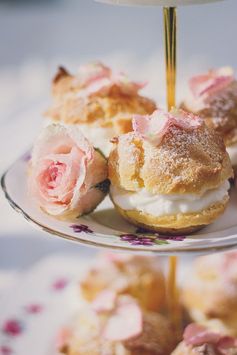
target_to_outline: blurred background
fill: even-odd
[[[127,7],[117,7],[99,4],[91,0],[14,0],[0,0],[0,173],[4,171],[18,155],[22,153],[30,146],[42,123],[42,114],[47,107],[47,103],[50,99],[50,82],[58,65],[64,65],[74,72],[78,65],[89,60],[99,59],[130,74],[133,78],[150,80],[147,92],[163,105],[165,96],[164,81],[162,14],[161,8]],[[237,33],[237,0],[227,0],[216,4],[178,8],[178,98],[185,94],[185,81],[189,75],[215,66],[230,65],[236,69],[237,47],[236,37]],[[11,283],[16,273],[32,264],[43,256],[53,252],[73,253],[77,255],[82,251],[92,256],[92,251],[45,235],[33,229],[8,206],[1,191],[0,198],[0,300],[1,303],[1,292]]]

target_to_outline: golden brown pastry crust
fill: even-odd
[[[136,191],[141,188],[145,188],[148,192],[162,194],[184,194],[188,193],[197,194],[201,194],[205,190],[217,188],[226,180],[230,178],[233,174],[230,160],[221,137],[203,124],[198,128],[188,132],[177,127],[173,126],[163,139],[161,145],[155,146],[131,132],[125,135],[120,136],[115,143],[109,158],[109,177],[113,185],[128,191]]]
[[[168,215],[159,217],[144,213],[140,211],[134,210],[124,210],[115,204],[114,205],[121,215],[131,223],[137,226],[164,234],[177,235],[192,233],[210,224],[221,215],[224,211],[226,207],[228,202],[228,197],[226,200],[220,203],[217,203],[200,212],[183,214],[173,215]]]
[[[79,97],[78,94],[81,90],[80,83],[76,78],[76,77],[68,73],[65,68],[60,68],[60,69],[53,81],[52,90],[54,101],[53,105],[48,109],[45,115],[54,121],[58,122],[59,121],[68,124],[86,124],[97,125],[101,127],[113,127],[115,135],[128,132],[132,130],[131,121],[131,116],[134,114],[151,114],[156,108],[154,101],[150,99],[137,94],[131,95],[122,94],[118,89],[114,89],[110,94],[105,96],[100,94],[94,95],[88,98]]]
[[[220,134],[223,138],[226,146],[230,146],[237,143],[237,81],[233,81],[230,85],[213,95],[205,102],[206,108],[201,110],[192,111],[192,108],[188,106],[188,103],[182,103],[181,107],[187,111],[191,111],[205,119],[206,124]]]

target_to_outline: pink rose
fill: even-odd
[[[29,179],[29,190],[37,201],[42,209],[49,214],[60,217],[65,216],[75,217],[91,211],[103,200],[105,193],[102,183],[106,181],[107,177],[107,164],[106,160],[99,152],[94,149],[76,126],[63,126],[56,123],[45,128],[40,135],[33,148],[31,163],[31,171]]]

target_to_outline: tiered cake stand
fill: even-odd
[[[52,235],[64,238],[75,242],[97,247],[102,247],[139,253],[154,253],[162,255],[174,255],[192,253],[201,254],[227,250],[237,247],[237,193],[236,188],[232,187],[231,192],[231,201],[225,213],[221,218],[211,225],[194,234],[185,236],[163,236],[145,231],[134,227],[129,224],[118,215],[114,209],[108,197],[105,200],[92,214],[70,221],[59,221],[43,213],[28,196],[27,189],[27,181],[28,161],[30,157],[30,151],[13,163],[1,180],[1,184],[6,197],[12,207],[31,223],[36,227]],[[100,0],[103,2],[116,4],[137,5],[160,5],[173,6],[164,8],[165,39],[166,49],[167,95],[168,107],[175,105],[175,81],[176,77],[175,73],[176,61],[176,14],[174,6],[180,5],[207,3],[221,0]]]

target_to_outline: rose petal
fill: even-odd
[[[197,346],[202,345],[206,343],[211,344],[217,344],[221,337],[218,333],[211,332],[211,331],[200,325],[194,323],[189,325],[185,329],[183,337],[186,344],[189,345]]]
[[[178,109],[174,109],[169,113],[166,112],[158,108],[151,116],[145,115],[146,116],[136,115],[132,119],[133,129],[136,133],[149,140],[153,143],[157,145],[161,143],[162,139],[170,129],[171,127],[176,126],[182,129],[187,130],[191,130],[195,129],[203,124],[203,120],[197,116]]]
[[[111,69],[100,62],[94,62],[84,65],[80,66],[78,72],[78,79],[81,85],[83,86],[87,86],[96,81],[105,78],[109,78],[111,75]]]
[[[230,84],[234,79],[233,71],[232,68],[228,67],[224,67],[217,70],[211,70],[206,74],[195,76],[194,77],[190,79],[189,84],[191,90],[195,98],[203,97],[207,97]]]
[[[130,81],[128,77],[123,73],[113,73],[110,68],[107,67],[101,63],[97,62],[86,65],[80,67],[77,80],[78,80],[83,89],[79,91],[78,96],[83,98],[98,94],[103,95],[109,95],[112,90],[116,89],[123,94],[128,95],[136,95],[139,90],[143,88],[148,83],[144,82],[142,83]]]
[[[106,339],[113,341],[123,341],[137,336],[141,334],[142,330],[142,314],[141,310],[138,305],[130,300],[119,303],[115,311],[108,320],[105,327],[102,335]]]
[[[116,302],[116,294],[114,291],[110,290],[105,290],[101,292],[100,292],[96,298],[92,303],[92,308],[97,312],[106,312],[111,311],[114,309]]]

